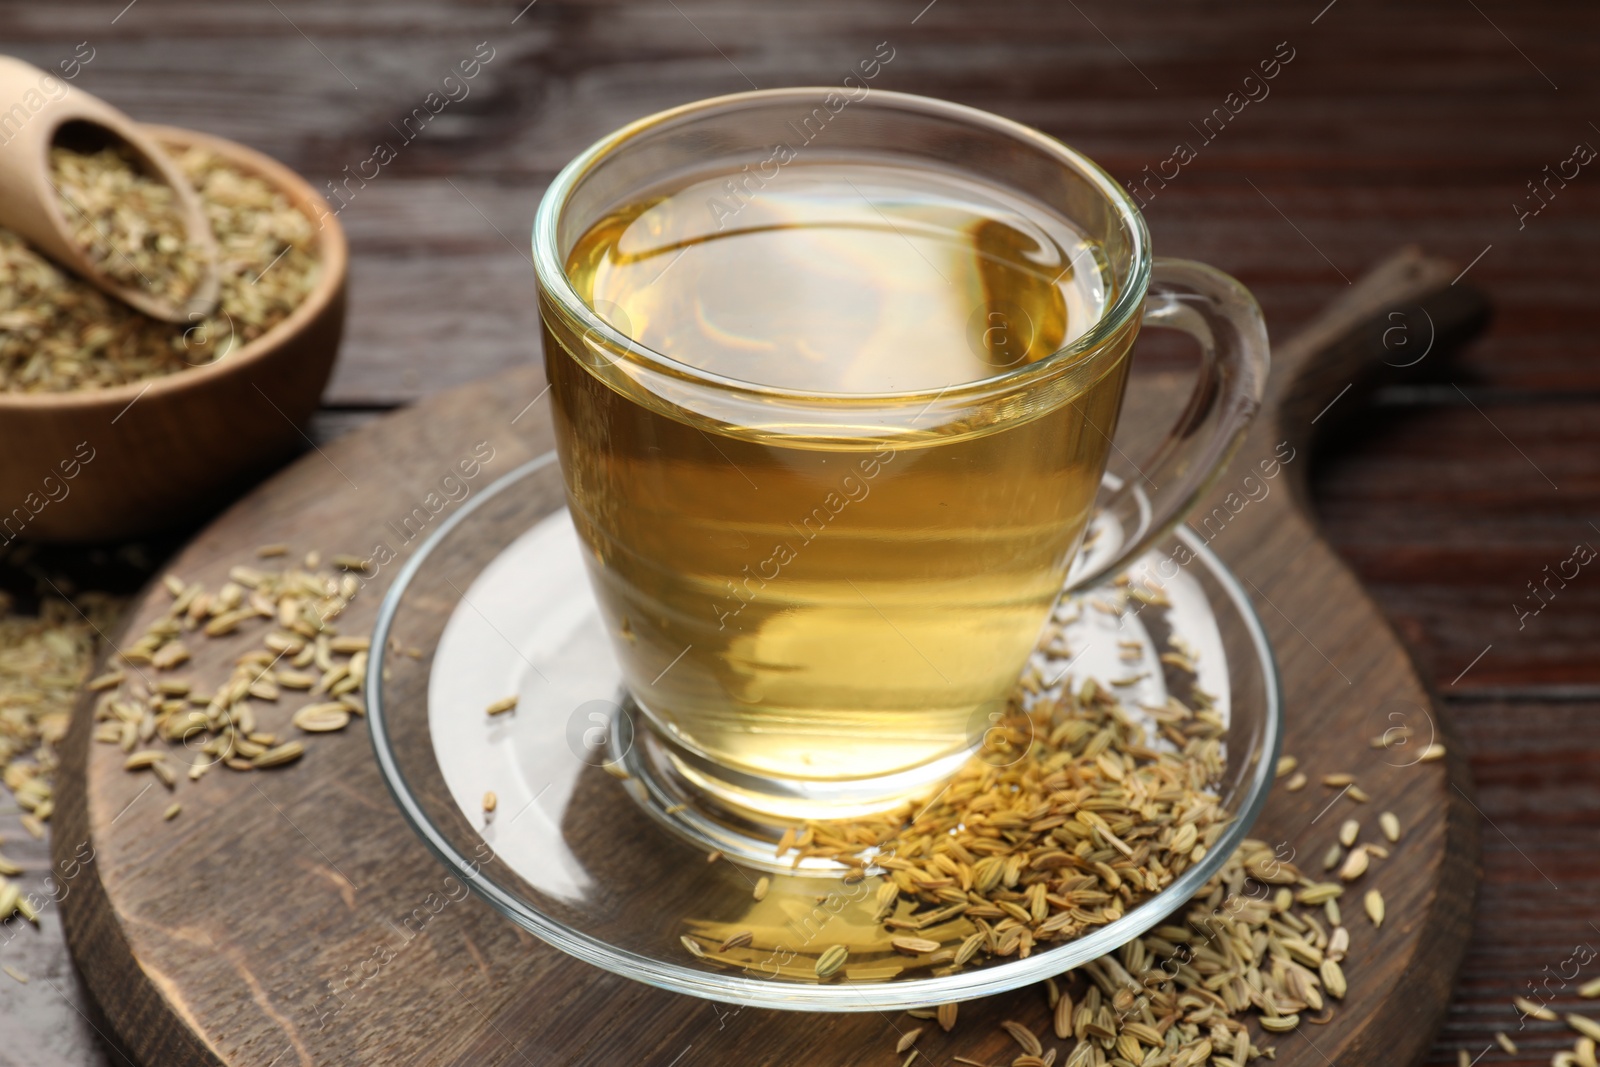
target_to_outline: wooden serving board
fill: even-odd
[[[286,768],[179,781],[180,817],[162,821],[170,796],[147,776],[125,773],[117,747],[90,743],[88,702],[83,703],[66,746],[52,845],[59,872],[73,871],[62,917],[75,960],[123,1046],[146,1065],[599,1064],[711,1067],[724,1064],[890,1064],[904,1014],[812,1015],[742,1009],[664,993],[586,966],[535,940],[475,898],[452,899],[442,870],[404,823],[380,778],[363,725],[311,739],[305,758]],[[1298,793],[1276,788],[1253,835],[1289,845],[1312,872],[1346,816],[1362,818],[1371,841],[1379,811],[1395,811],[1405,829],[1400,845],[1363,880],[1386,897],[1388,920],[1375,930],[1352,898],[1343,910],[1354,942],[1346,967],[1351,991],[1330,1022],[1271,1037],[1279,1065],[1408,1064],[1419,1060],[1441,1020],[1466,941],[1476,880],[1476,820],[1461,758],[1413,762],[1428,734],[1449,747],[1429,696],[1394,632],[1313,527],[1304,492],[1314,433],[1355,404],[1347,391],[1376,371],[1477,329],[1485,309],[1475,293],[1447,285],[1454,268],[1406,252],[1354,285],[1298,336],[1276,347],[1269,402],[1245,446],[1202,509],[1211,543],[1249,588],[1283,667],[1287,744],[1313,782]],[[170,570],[213,587],[265,542],[366,555],[382,543],[405,559],[422,539],[404,540],[402,521],[433,510],[459,460],[492,451],[471,491],[552,446],[541,372],[532,365],[440,395],[309,454],[231,509],[180,554]],[[1009,1063],[1018,1051],[993,1025],[1008,1017],[1045,1029],[1045,1002],[1036,989],[965,1005],[952,1036],[929,1030],[918,1045],[929,1064]],[[1166,425],[1185,384],[1178,375],[1138,378],[1123,427]],[[197,640],[191,677],[221,681],[243,643]],[[341,622],[347,632],[370,626],[398,559],[371,581]],[[1362,806],[1317,781],[1327,772],[1354,773],[1372,801]],[[169,602],[156,587],[132,610],[125,634],[138,634]],[[1368,740],[1399,724],[1416,730],[1411,749],[1373,749]],[[1263,474],[1265,459],[1282,463],[1274,478]]]

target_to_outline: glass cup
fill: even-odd
[[[1003,712],[1057,599],[1111,578],[1177,523],[1219,474],[1259,406],[1268,367],[1267,335],[1256,302],[1237,281],[1201,263],[1152,258],[1144,220],[1119,185],[1089,160],[1060,142],[1014,122],[958,105],[898,93],[802,88],[745,93],[689,104],[634,123],[597,143],[564,168],[541,202],[532,237],[558,448],[572,518],[631,699],[673,772],[716,806],[772,823],[860,816],[923,795],[965,761]],[[824,392],[730,377],[639,343],[622,309],[584,299],[568,266],[576,245],[595,225],[625,206],[724,173],[741,209],[784,180],[781,163],[805,155],[846,166],[888,164],[963,176],[1074,227],[1095,253],[1101,313],[1060,349],[970,381],[898,392]],[[1191,403],[1136,479],[1102,488],[1134,340],[1142,324],[1177,329],[1198,341],[1203,359]],[[988,300],[966,317],[971,344],[993,351],[997,332],[1031,331],[1025,310]],[[1073,565],[1093,520],[1095,558]]]

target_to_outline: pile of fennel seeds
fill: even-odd
[[[915,813],[798,828],[781,843],[780,854],[824,856],[854,866],[846,880],[881,877],[874,898],[884,937],[868,950],[819,940],[815,952],[781,974],[814,980],[885,980],[913,965],[941,975],[993,955],[1021,954],[1115,919],[1205,855],[1226,825],[1212,789],[1222,770],[1223,724],[1203,692],[1193,689],[1161,708],[1128,708],[1115,695],[1119,683],[1086,682],[1074,693],[1047,691],[1037,666],[1023,680],[1009,720],[985,739],[987,748],[929,808]],[[1043,985],[1051,1020],[1040,1033],[1013,1019],[1001,1026],[1017,1067],[1200,1067],[1238,1067],[1274,1051],[1257,1045],[1251,1029],[1270,1035],[1328,1022],[1348,988],[1344,968],[1352,937],[1339,904],[1351,882],[1368,881],[1369,859],[1385,859],[1402,834],[1398,819],[1386,811],[1377,822],[1388,845],[1360,842],[1361,824],[1348,818],[1338,828],[1337,880],[1317,881],[1264,841],[1245,840],[1189,904],[1149,934]],[[694,922],[684,948],[710,962],[748,967],[761,956],[763,931]],[[906,1067],[916,1062],[928,1019],[947,1032],[957,1026],[958,1004],[912,1010],[910,1022],[896,1025],[894,1055]],[[1124,586],[1118,601],[1091,603],[1091,610],[1120,611],[1127,597],[1164,607],[1160,594]],[[1178,643],[1161,658],[1169,673],[1194,675],[1194,653]],[[1382,926],[1386,902],[1377,888],[1362,896],[1363,926]],[[1052,656],[1069,654],[1056,628],[1043,645]],[[1296,761],[1285,756],[1278,777],[1294,772]],[[771,885],[764,878],[754,888],[759,901]],[[956,1056],[955,1063],[990,1065]]]
[[[984,733],[983,747],[932,800],[867,818],[809,825],[786,832],[776,847],[779,857],[829,859],[845,865],[847,883],[882,874],[874,896],[882,943],[847,947],[844,960],[825,943],[778,973],[793,978],[888,978],[914,969],[938,977],[993,957],[1027,957],[1043,945],[1072,939],[1115,920],[1168,885],[1213,846],[1228,821],[1215,788],[1223,773],[1226,724],[1205,693],[1194,686],[1193,652],[1176,640],[1164,663],[1189,705],[1172,695],[1162,707],[1129,707],[1116,694],[1138,675],[1065,688],[1068,628],[1078,607],[1070,605],[1048,624],[1037,655],[1018,684],[1006,716]],[[729,924],[691,922],[683,948],[729,966],[772,968],[768,957],[788,939],[784,928],[742,931]],[[1089,603],[1088,609],[1118,614],[1130,596],[1164,606],[1158,595],[1124,585]],[[1132,672],[1142,657],[1130,641],[1122,654]]]
[[[335,556],[327,569],[314,551],[297,567],[276,571],[249,565],[236,566],[216,591],[169,576],[163,583],[171,600],[165,613],[115,659],[113,668],[93,680],[88,677],[107,635],[115,631],[128,603],[122,598],[94,592],[43,596],[34,615],[17,611],[10,597],[0,592],[0,766],[27,833],[42,840],[56,803],[57,746],[65,734],[76,702],[85,687],[97,693],[95,738],[124,746],[128,770],[149,773],[170,790],[200,778],[217,762],[238,772],[286,765],[304,754],[302,737],[282,738],[258,724],[275,711],[301,736],[341,729],[365,710],[360,698],[368,643],[365,635],[341,634],[335,622],[359,587],[360,558]],[[209,693],[187,673],[190,643],[253,633],[261,639],[259,647],[241,651],[226,682]],[[18,864],[0,854],[0,921],[20,912],[29,921],[37,919],[28,895],[9,879],[24,873]],[[287,556],[285,545],[259,549],[258,560]],[[182,809],[174,800],[163,811],[174,819]]]
[[[1152,931],[1110,954],[1042,983],[1050,1021],[1039,1031],[1013,1019],[1001,1023],[1002,1032],[1017,1051],[1012,1067],[1223,1067],[1237,1067],[1275,1052],[1254,1042],[1251,1023],[1267,1036],[1331,1021],[1334,1004],[1349,992],[1344,968],[1353,938],[1338,905],[1344,886],[1313,882],[1264,842],[1247,839],[1190,904]],[[896,1051],[902,1064],[913,1064],[924,1029],[914,1021],[899,1034]],[[947,1032],[957,1025],[957,1004],[909,1012],[913,1020],[934,1020]],[[1381,895],[1376,915],[1369,904],[1367,922],[1374,928],[1382,922]],[[979,1067],[989,1064],[959,1056],[953,1062]]]
[[[36,615],[19,613],[7,594],[0,593],[0,759],[4,782],[20,809],[20,822],[29,835],[41,840],[55,805],[54,775],[59,763],[56,747],[66,733],[73,707],[98,651],[98,632],[114,625],[123,608],[119,599],[89,592],[72,600],[52,596],[41,601]],[[0,922],[19,912],[26,920],[38,922],[35,899],[10,879],[23,873],[22,866],[0,855]]]
[[[319,552],[310,552],[300,565],[278,570],[256,565],[236,565],[215,591],[170,574],[162,581],[171,599],[164,613],[116,655],[117,666],[87,683],[98,695],[94,712],[96,741],[121,746],[127,771],[149,773],[173,793],[182,778],[196,783],[215,766],[242,773],[293,763],[305,753],[303,736],[340,730],[366,711],[361,696],[369,650],[368,635],[342,633],[336,622],[360,588],[361,558],[333,556],[331,568],[322,568]],[[191,644],[197,641],[236,639],[248,635],[251,640],[235,659],[228,678],[212,685],[187,674]],[[268,560],[288,554],[282,545],[259,549],[257,555]],[[181,811],[176,801],[165,809],[169,820]]]

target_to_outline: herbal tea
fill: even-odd
[[[742,381],[817,394],[927,391],[981,379],[1051,354],[1097,321],[1106,295],[1095,249],[1066,221],[1035,213],[1006,195],[936,171],[858,164],[793,164],[750,199],[728,193],[728,177],[705,180],[667,196],[634,203],[603,220],[581,239],[568,260],[569,274],[581,294],[620,330],[645,346],[679,362]]]
[[[801,157],[760,180],[749,171],[705,177],[629,202],[590,227],[567,256],[567,272],[580,297],[621,333],[690,370],[642,372],[625,352],[600,358],[596,345],[547,314],[546,352],[569,498],[631,693],[678,744],[734,771],[801,784],[883,778],[962,756],[1005,701],[1058,594],[1090,513],[1120,405],[1132,327],[1106,341],[1093,358],[1061,369],[1056,385],[1001,394],[979,415],[940,419],[939,399],[972,382],[1023,371],[1086,332],[1115,295],[1098,246],[1064,218],[1019,195],[931,165]],[[692,399],[680,376],[768,387],[739,407],[712,409]],[[790,414],[796,396],[829,417],[801,419]]]

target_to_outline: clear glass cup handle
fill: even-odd
[[[1143,326],[1180,330],[1199,342],[1203,357],[1197,382],[1180,419],[1148,460],[1138,465],[1139,474],[1113,489],[1100,500],[1091,530],[1098,532],[1096,550],[1083,556],[1069,577],[1067,593],[1095,586],[1125,569],[1142,553],[1184,519],[1203,494],[1212,486],[1242,442],[1263,398],[1269,365],[1269,348],[1265,324],[1259,306],[1247,289],[1231,276],[1200,262],[1156,257],[1143,312]]]

